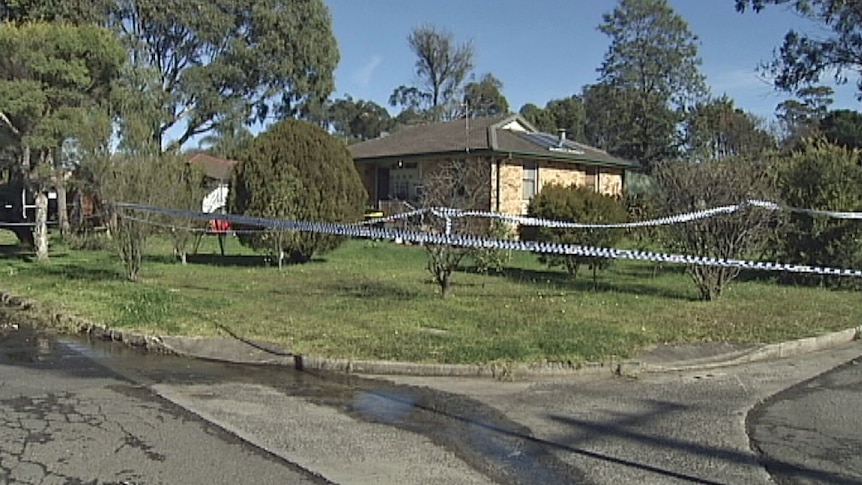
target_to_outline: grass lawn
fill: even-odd
[[[596,290],[587,271],[576,280],[540,265],[532,254],[516,253],[504,275],[484,276],[466,271],[455,274],[451,297],[443,301],[425,268],[426,258],[423,248],[362,240],[350,241],[318,261],[279,270],[263,265],[263,258],[240,246],[236,239],[227,239],[228,257],[220,258],[215,238],[206,237],[197,256],[186,267],[171,261],[168,241],[151,240],[139,283],[125,282],[118,258],[110,251],[71,250],[55,243],[50,262],[39,264],[15,254],[11,232],[0,231],[0,288],[107,325],[155,334],[219,335],[219,324],[242,336],[283,343],[295,352],[335,357],[450,363],[523,362],[578,362],[630,356],[641,347],[654,343],[705,341],[769,342],[815,335],[859,325],[862,300],[857,292],[782,286],[763,280],[734,282],[719,301],[703,302],[680,266],[664,266],[656,272],[652,263],[620,261],[600,274]]]

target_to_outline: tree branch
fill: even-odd
[[[21,134],[19,130],[15,127],[7,116],[6,114],[1,111],[0,112],[0,121],[3,121],[9,128],[13,133],[15,135],[20,137]]]

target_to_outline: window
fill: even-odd
[[[522,198],[525,200],[530,200],[535,196],[538,186],[538,168],[536,162],[525,162],[523,169],[523,178],[522,183],[523,191]]]

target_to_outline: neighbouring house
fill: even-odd
[[[513,215],[524,215],[532,197],[548,184],[588,186],[604,194],[622,195],[625,172],[640,168],[637,163],[614,157],[604,151],[567,139],[564,131],[557,135],[539,132],[520,115],[511,114],[493,117],[466,119],[409,127],[379,138],[351,145],[350,150],[374,208],[387,214],[402,212],[421,203],[423,185],[436,166],[449,161],[480,165],[481,183],[487,184],[488,200],[475,209],[493,211]]]
[[[234,168],[239,163],[236,161],[222,158],[211,155],[205,152],[198,152],[191,155],[187,162],[191,165],[197,166],[201,168],[206,178],[206,184],[209,191],[202,202],[202,212],[221,212],[226,210],[227,197]]]
[[[206,186],[209,191],[202,201],[201,211],[207,213],[226,213],[228,196],[233,171],[238,162],[234,160],[225,159],[211,155],[205,152],[199,152],[193,154],[188,160],[189,165],[201,167],[206,178]],[[230,223],[222,220],[210,220],[210,230],[216,234],[223,235],[231,229]],[[224,255],[224,243],[220,235],[219,242],[222,255]]]

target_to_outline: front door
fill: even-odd
[[[388,200],[390,196],[389,189],[390,191],[390,169],[387,167],[378,167],[376,179],[377,180],[376,195],[376,201],[384,200]]]

